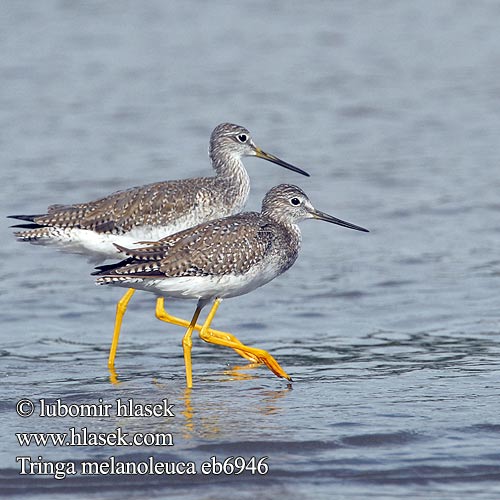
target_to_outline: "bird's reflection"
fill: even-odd
[[[118,378],[118,375],[114,367],[110,367],[108,368],[109,372],[109,379],[111,384],[113,385],[117,385],[121,384],[121,383]]]
[[[218,396],[216,400],[207,400],[207,392],[200,393],[200,384],[194,388],[183,388],[181,392],[175,390],[176,394],[171,394],[169,399],[177,399],[180,409],[179,416],[183,417],[182,428],[183,439],[213,439],[227,431],[229,425],[234,429],[235,424],[233,419],[230,423],[221,421],[224,415],[234,415],[235,407],[230,402],[234,400],[230,397],[225,400]],[[277,415],[284,409],[279,401],[292,391],[292,384],[287,384],[284,388],[276,390],[264,390],[252,391],[251,399],[252,411],[265,415]],[[257,372],[249,371],[262,365],[255,363],[249,363],[245,365],[236,365],[225,369],[214,381],[218,383],[232,383],[245,382],[253,380],[258,381],[260,377]],[[114,368],[109,368],[109,380],[112,385],[117,386],[122,384],[118,374]],[[161,391],[172,391],[172,386],[161,382],[156,378],[152,378],[152,383]]]
[[[184,419],[184,439],[196,438],[213,439],[228,430],[228,422],[221,423],[221,415],[234,415],[234,407],[229,399],[225,406],[221,398],[217,398],[216,405],[217,411],[212,412],[207,409],[205,398],[203,408],[197,406],[197,402],[193,402],[193,397],[197,394],[195,389],[185,388],[183,395],[184,408],[182,412]],[[282,411],[282,407],[278,402],[292,390],[292,385],[288,383],[285,388],[277,390],[264,390],[252,394],[252,411],[256,411],[264,415],[274,415]],[[262,365],[256,363],[250,363],[246,365],[238,365],[227,369],[217,378],[217,382],[231,383],[252,380],[258,380],[259,376],[246,371]],[[229,424],[234,428],[234,420]],[[227,412],[223,411],[227,405]]]
[[[258,363],[249,363],[245,365],[238,365],[228,368],[222,373],[228,377],[228,378],[225,377],[220,379],[221,382],[231,382],[237,380],[250,380],[259,378],[255,374],[249,373],[245,370],[250,370],[262,366],[262,364]]]

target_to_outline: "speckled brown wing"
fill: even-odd
[[[276,226],[270,225],[258,213],[245,213],[209,222],[167,237],[146,247],[135,249],[118,248],[131,259],[124,265],[106,274],[156,278],[160,275],[168,277],[197,276],[212,276],[244,273],[254,266],[266,256],[278,236]]]
[[[77,204],[67,206],[55,205],[49,207],[47,214],[35,217],[33,221],[41,226],[53,226],[67,228],[75,227],[92,230],[99,233],[121,233],[130,231],[134,226],[167,224],[192,210],[196,202],[196,194],[199,189],[203,189],[205,184],[210,182],[210,178],[200,178],[198,179],[189,179],[191,189],[185,190],[184,185],[187,180],[161,182],[133,188],[127,190],[114,193],[104,198],[87,203]]]
[[[178,242],[168,250],[167,257],[161,260],[160,269],[168,277],[243,274],[254,266],[266,256],[276,236],[273,226],[268,227],[265,221],[257,214],[246,214],[242,216],[230,217],[202,227],[200,232],[190,235],[195,237]]]

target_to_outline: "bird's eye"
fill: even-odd
[[[243,133],[241,135],[240,133],[237,137],[240,142],[243,143],[247,142],[248,138],[248,135]]]
[[[299,204],[301,203],[299,198],[294,197],[294,199],[293,197],[290,201],[290,203],[295,206],[301,205]]]

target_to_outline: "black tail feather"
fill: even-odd
[[[36,214],[34,215],[8,215],[7,218],[22,220],[30,222],[35,222],[35,219],[44,215],[46,214]]]
[[[36,229],[42,227],[44,227],[40,225],[35,223],[31,223],[33,224],[20,224],[9,226],[12,228],[33,229]]]
[[[112,264],[97,266],[95,272],[91,273],[91,275],[105,275],[112,271],[116,269],[124,266],[133,262],[134,262],[134,259],[130,257],[119,262]]]

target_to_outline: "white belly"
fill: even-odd
[[[49,245],[54,245],[68,252],[87,255],[91,261],[98,262],[107,259],[118,259],[124,257],[113,244],[114,243],[130,248],[140,246],[139,242],[144,241],[156,241],[164,237],[189,227],[189,223],[182,221],[166,226],[139,226],[126,233],[120,235],[100,233],[90,230],[75,228],[51,228],[51,235],[31,242],[36,244]]]
[[[266,266],[258,269],[253,269],[248,273],[240,275],[206,276],[180,277],[173,278],[153,279],[131,278],[125,281],[114,282],[113,285],[118,286],[129,287],[152,292],[160,296],[188,299],[204,299],[209,300],[216,297],[221,298],[227,298],[246,294],[263,285],[269,282],[280,274],[274,266]]]

